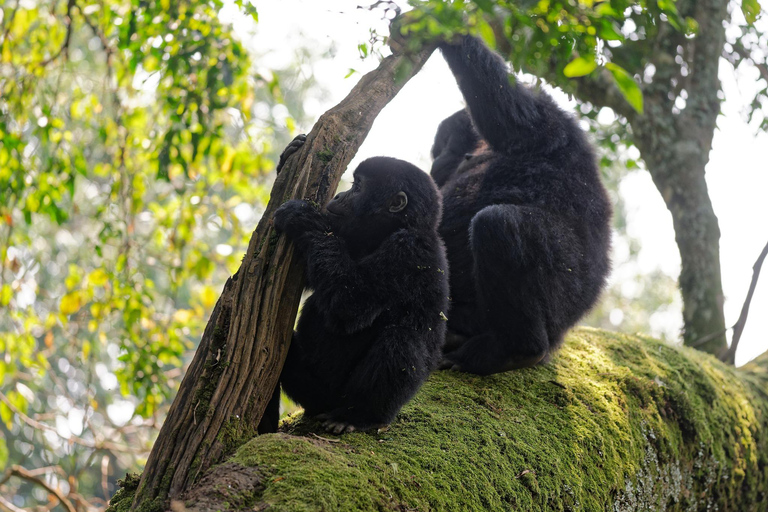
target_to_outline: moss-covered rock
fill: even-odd
[[[286,421],[280,434],[260,436],[243,445],[229,462],[259,471],[259,485],[244,489],[249,510],[299,511],[418,510],[587,510],[768,510],[768,364],[736,370],[703,353],[690,349],[676,348],[654,340],[583,328],[572,332],[563,348],[547,366],[485,377],[449,372],[436,372],[388,429],[375,434],[354,433],[332,438],[299,417]],[[198,509],[242,509],[235,505],[238,489],[230,487],[231,497],[214,505],[207,503]],[[218,468],[212,468],[205,480],[215,482]],[[186,507],[195,508],[196,502],[187,500]]]

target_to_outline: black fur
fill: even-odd
[[[380,157],[366,160],[356,168],[353,188],[336,196],[323,214],[304,201],[289,201],[280,207],[274,216],[275,228],[291,238],[305,257],[307,284],[314,292],[304,304],[280,380],[286,393],[305,408],[305,414],[325,420],[325,427],[337,433],[379,427],[392,421],[399,410],[413,395],[440,361],[446,325],[443,319],[448,306],[448,274],[444,247],[437,234],[440,212],[439,192],[428,175],[407,162]]]
[[[480,374],[489,374],[537,364],[562,343],[563,335],[596,303],[609,271],[611,205],[600,179],[592,150],[579,126],[543,92],[535,93],[511,81],[504,61],[476,38],[465,37],[458,43],[440,46],[466,100],[469,116],[462,110],[441,123],[434,142],[432,175],[442,191],[444,212],[439,231],[445,243],[451,270],[451,304],[449,314],[449,341],[442,367]]]

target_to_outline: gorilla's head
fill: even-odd
[[[352,252],[359,255],[371,252],[392,233],[401,228],[435,230],[440,220],[441,209],[440,196],[434,183],[428,175],[410,163],[390,157],[373,157],[362,162],[354,172],[354,182],[350,189],[337,195],[326,206],[329,222],[334,233],[346,240]]]

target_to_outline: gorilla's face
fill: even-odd
[[[408,194],[400,188],[386,168],[378,165],[374,166],[361,164],[355,172],[353,186],[348,190],[338,194],[326,206],[328,220],[333,232],[346,240],[354,254],[361,255],[371,252],[389,235],[405,225],[404,213],[408,205]]]

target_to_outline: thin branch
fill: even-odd
[[[691,343],[686,345],[686,346],[694,348],[702,345],[726,333],[726,332],[732,328],[728,328],[711,333],[702,337]]]
[[[0,43],[0,49],[2,49],[8,39],[11,28],[17,12],[20,6],[20,0],[17,0],[16,3],[11,11],[11,13],[7,20],[4,17],[3,22],[3,37]]]
[[[609,107],[619,115],[628,119],[633,119],[637,114],[626,100],[611,77],[610,72],[603,68],[588,76],[569,80],[564,88],[565,92],[572,94],[580,100],[591,103],[597,107]],[[504,31],[504,21],[497,16],[488,21],[494,32],[497,44],[497,50],[506,56],[512,53],[513,49],[508,40]],[[558,83],[562,77],[559,73],[555,61],[550,60],[549,64],[539,77],[554,85]],[[530,72],[532,71],[523,67],[522,72]]]
[[[731,344],[727,351],[719,358],[723,361],[734,365],[735,359],[735,355],[742,333],[746,324],[749,309],[759,276],[762,265],[768,254],[768,242],[766,244],[753,266],[753,274],[749,289],[739,317],[733,328],[733,335]]]
[[[26,512],[25,510],[17,507],[12,503],[1,496],[0,497],[0,509],[4,512]]]
[[[66,35],[63,44],[55,54],[41,62],[39,66],[44,67],[59,58],[63,53],[66,59],[69,53],[69,46],[73,29],[73,24],[71,15],[72,9],[75,5],[75,0],[69,0],[67,6],[66,14],[64,19],[66,24]]]
[[[106,441],[96,443],[87,441],[75,436],[65,437],[58,433],[57,429],[51,426],[33,419],[22,412],[12,404],[5,394],[0,391],[0,401],[4,402],[23,422],[35,429],[53,432],[65,441],[83,446],[84,447],[97,450],[107,450],[117,452],[134,453],[130,448]]]
[[[54,488],[38,477],[31,472],[20,466],[16,465],[13,465],[7,469],[2,479],[0,479],[0,485],[2,485],[12,477],[15,476],[41,486],[57,498],[64,508],[69,512],[77,512],[73,505],[59,490]]]
[[[85,22],[100,41],[104,50],[107,55],[108,64],[115,52],[116,52],[114,48],[110,45],[109,41],[105,33],[99,29],[97,25],[89,18],[79,5],[75,4],[75,5],[81,13]]]

